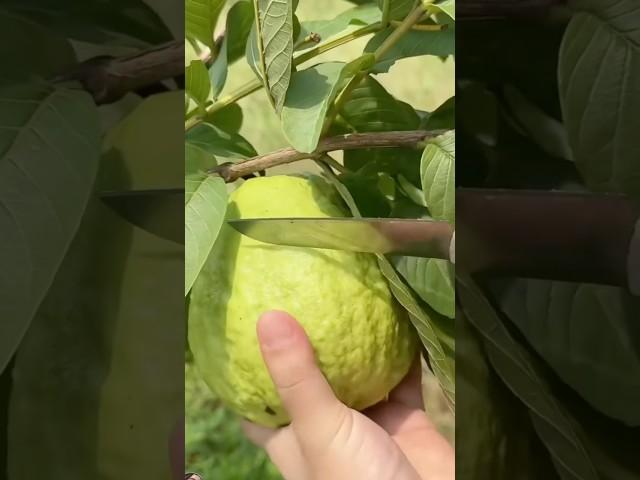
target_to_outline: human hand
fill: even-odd
[[[244,421],[243,427],[248,437],[256,444],[264,448],[286,480],[451,480],[455,478],[455,463],[453,449],[437,430],[424,412],[420,384],[420,365],[417,361],[406,378],[389,394],[389,398],[361,413],[349,408],[338,400],[316,364],[313,349],[304,331],[294,318],[283,312],[272,311],[264,314],[258,322],[257,332],[261,350],[268,369],[291,420],[290,425],[279,429],[271,429]]]

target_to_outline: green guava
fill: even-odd
[[[266,426],[280,426],[289,422],[261,356],[255,330],[257,320],[263,312],[274,309],[286,311],[295,317],[305,329],[313,346],[320,366],[338,398],[353,408],[361,410],[383,400],[389,392],[406,374],[417,351],[416,337],[403,310],[395,301],[373,255],[334,250],[278,246],[263,243],[241,235],[225,223],[219,238],[192,289],[189,310],[189,343],[197,366],[206,383],[228,405],[243,417]],[[284,217],[337,217],[345,214],[332,187],[320,176],[282,176],[249,179],[231,194],[226,219]]]

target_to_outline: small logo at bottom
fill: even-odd
[[[195,473],[186,473],[185,476],[185,480],[203,480],[201,476]]]

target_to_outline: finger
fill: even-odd
[[[411,408],[420,409],[424,408],[422,393],[422,368],[420,355],[418,353],[409,371],[405,377],[389,394],[389,401],[396,402]]]
[[[290,427],[278,429],[273,429],[261,426],[247,421],[242,421],[242,428],[246,436],[255,444],[260,447],[265,449],[271,460],[276,466],[285,479],[306,479],[305,462],[300,450],[297,440]]]
[[[284,312],[272,311],[264,314],[258,321],[257,332],[263,357],[284,406],[289,415],[294,429],[300,439],[315,438],[321,441],[326,434],[334,434],[344,419],[347,408],[336,398],[330,386],[317,366],[313,349],[303,329],[294,318]]]

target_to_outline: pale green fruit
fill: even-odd
[[[289,312],[303,325],[315,350],[321,368],[337,396],[349,406],[361,410],[382,400],[407,372],[417,348],[416,338],[405,314],[395,302],[373,255],[338,251],[268,245],[241,235],[226,224],[191,292],[189,315],[189,343],[199,370],[210,388],[240,415],[267,426],[283,425],[289,421],[260,354],[255,328],[259,316],[265,311],[275,309]],[[329,217],[344,216],[331,187],[320,177],[275,176],[248,180],[232,194],[228,205],[227,218],[272,217]]]

